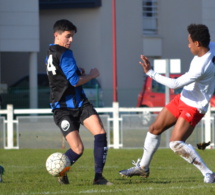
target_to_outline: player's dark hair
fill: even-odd
[[[191,24],[187,27],[188,33],[189,33],[192,40],[193,41],[197,41],[199,42],[201,46],[205,47],[209,47],[208,46],[210,42],[210,34],[207,26],[202,24]]]
[[[75,33],[77,32],[77,28],[73,23],[68,20],[64,19],[63,19],[56,21],[53,27],[54,34],[56,32],[72,31],[76,32]]]

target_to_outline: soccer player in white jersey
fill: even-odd
[[[188,46],[194,57],[190,65],[189,71],[178,78],[174,79],[163,76],[152,70],[148,58],[141,54],[141,59],[140,64],[143,68],[144,72],[153,79],[166,86],[174,89],[183,87],[182,92],[163,108],[154,122],[150,127],[145,139],[144,148],[142,159],[138,159],[137,163],[133,163],[135,166],[119,172],[122,176],[126,176],[130,177],[135,176],[149,177],[150,163],[154,154],[158,148],[160,143],[161,135],[163,132],[172,126],[174,126],[171,136],[169,145],[172,150],[188,162],[192,164],[202,173],[205,183],[215,183],[215,174],[208,168],[203,160],[191,145],[186,143],[185,142],[192,133],[197,124],[206,113],[210,99],[214,91],[215,85],[215,65],[214,63],[215,59],[213,51],[215,51],[215,43],[210,43],[211,51],[209,47],[210,35],[207,26],[200,24],[192,24],[187,27],[188,33]]]

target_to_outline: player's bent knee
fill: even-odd
[[[149,132],[152,134],[156,135],[160,135],[163,131],[163,129],[154,124],[152,124],[149,128]]]
[[[73,149],[73,151],[77,154],[81,156],[84,152],[84,149]]]
[[[76,154],[81,155],[84,153],[84,147],[82,144],[81,146],[74,147],[74,146],[70,148],[76,153]]]

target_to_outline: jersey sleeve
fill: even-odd
[[[157,81],[157,82],[162,84],[170,88],[175,89],[180,88],[193,82],[197,79],[194,75],[192,75],[188,72],[175,79],[176,78],[170,78],[159,74],[152,70],[149,70],[147,73],[147,75],[151,77],[153,79]]]
[[[62,55],[60,62],[60,66],[65,75],[67,79],[70,83],[73,87],[74,86],[78,83],[79,79],[79,75],[77,73],[78,68],[76,64],[76,62],[74,58],[73,54],[71,50],[66,50]]]

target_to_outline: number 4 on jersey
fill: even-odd
[[[51,73],[54,75],[56,75],[56,68],[53,63],[53,59],[52,55],[49,55],[48,61],[47,64],[47,71],[53,72]]]

